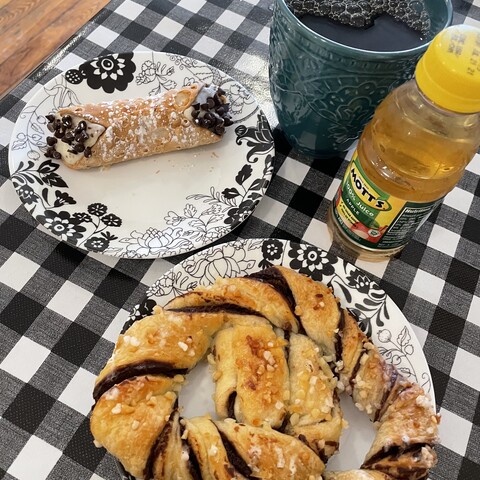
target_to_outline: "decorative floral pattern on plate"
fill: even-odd
[[[87,250],[132,259],[159,258],[185,253],[205,246],[226,235],[248,218],[265,194],[273,172],[274,146],[272,134],[266,118],[253,97],[243,86],[221,71],[200,61],[177,55],[153,52],[137,52],[109,55],[88,61],[52,79],[33,97],[19,116],[10,142],[9,163],[12,181],[19,197],[29,212],[45,227],[64,241]],[[77,104],[152,95],[199,81],[217,84],[225,90],[230,103],[234,125],[228,129],[221,142],[208,146],[115,165],[107,170],[76,171],[68,169],[59,161],[45,157],[47,131],[45,116],[63,107]]]

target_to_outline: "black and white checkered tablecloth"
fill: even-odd
[[[148,261],[127,260],[86,253],[57,240],[35,221],[22,206],[9,179],[7,148],[15,121],[33,93],[55,75],[83,61],[107,53],[149,49],[187,55],[212,64],[240,81],[255,94],[270,120],[274,119],[268,85],[267,59],[272,0],[113,0],[57,53],[0,102],[0,478],[27,480],[59,479],[118,479],[117,471],[111,457],[93,446],[88,424],[93,381],[110,354],[119,331],[132,307],[141,300],[148,286],[180,259]],[[480,154],[467,167],[464,177],[397,259],[378,263],[356,262],[376,279],[412,323],[432,372],[438,408],[442,416],[438,466],[431,475],[432,479],[480,480]],[[344,161],[312,161],[294,155],[280,133],[275,130],[276,150],[275,174],[269,190],[252,217],[225,239],[271,237],[306,241],[330,251],[332,247],[325,223],[326,211],[348,162]],[[480,27],[480,0],[454,0],[454,23],[466,22]]]

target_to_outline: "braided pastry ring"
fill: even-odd
[[[272,478],[322,478],[323,464],[336,449],[342,426],[342,422],[335,391],[348,390],[359,409],[364,410],[378,427],[378,432],[361,470],[345,472],[325,472],[325,479],[347,480],[352,479],[425,478],[436,459],[432,446],[437,442],[437,417],[422,388],[404,378],[392,367],[387,365],[376,348],[361,331],[351,313],[339,309],[336,300],[326,287],[288,269],[275,267],[243,279],[218,279],[214,286],[197,288],[193,293],[177,297],[153,316],[134,324],[119,339],[113,357],[100,374],[95,391],[97,402],[92,412],[91,427],[95,438],[120,460],[131,473],[140,478]],[[232,420],[212,421],[206,417],[180,420],[176,402],[184,373],[193,367],[206,353],[210,339],[216,331],[213,360],[217,377],[216,402],[217,409],[246,423],[240,424]],[[253,361],[259,352],[265,367],[273,367],[273,386],[285,386],[285,369],[290,371],[290,392],[297,394],[307,379],[312,398],[320,398],[328,408],[320,412],[301,402],[309,393],[290,397],[281,391],[283,402],[275,398],[259,409],[266,423],[259,424],[254,407],[267,391],[260,381],[256,385],[260,396],[252,395],[239,374],[233,383],[236,396],[232,403],[231,366],[221,358],[231,344],[238,354],[235,358],[238,372],[249,375],[237,362],[250,352]],[[289,350],[288,369],[281,365],[281,355],[276,355],[285,347],[286,339],[274,334],[272,326],[279,332],[288,332]],[[306,379],[300,370],[306,363],[312,374]],[[160,331],[168,333],[164,339],[153,338]],[[148,345],[162,345],[160,349],[147,349]],[[272,403],[280,415],[272,416]],[[261,367],[257,360],[251,370]],[[227,385],[221,385],[223,376]]]

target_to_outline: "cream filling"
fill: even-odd
[[[82,143],[86,147],[91,147],[95,145],[100,136],[105,132],[105,127],[99,124],[93,123],[88,121],[84,118],[74,115],[70,115],[72,119],[72,127],[68,129],[74,131],[75,129],[81,121],[85,121],[87,126],[86,133],[88,134],[89,138]],[[59,138],[55,146],[55,150],[59,152],[62,156],[62,160],[70,164],[76,164],[80,158],[84,157],[84,153],[72,153],[67,151],[72,149],[75,140],[71,146],[60,139]],[[62,117],[57,113],[54,118],[61,120]]]

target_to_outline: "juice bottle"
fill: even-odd
[[[363,132],[328,214],[328,224],[334,238],[348,252],[366,259],[381,259],[399,252],[407,243],[449,191],[453,189],[462,176],[465,168],[478,150],[480,142],[480,29],[464,25],[448,27],[436,36],[416,67],[415,78],[392,91],[377,108],[372,119]]]

